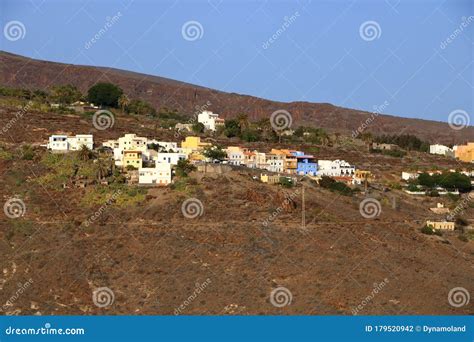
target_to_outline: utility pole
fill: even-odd
[[[364,192],[365,196],[367,194],[368,182],[368,175],[366,172],[364,179]]]
[[[302,183],[302,229],[304,230],[306,229],[305,224],[305,190],[304,183]]]

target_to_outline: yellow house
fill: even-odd
[[[189,136],[184,139],[186,140],[181,142],[181,147],[184,149],[188,149],[193,151],[197,150],[201,150],[205,148],[206,147],[211,146],[211,144],[206,142],[201,142],[201,141],[200,137]]]
[[[456,149],[455,150],[455,157],[462,161],[467,162],[474,162],[474,142],[470,142],[466,144],[468,145],[458,145]]]
[[[260,177],[261,182],[266,183],[272,184],[276,184],[280,182],[281,175],[273,175],[261,174]]]
[[[125,152],[124,150],[123,161],[123,166],[126,167],[130,165],[138,169],[143,167],[142,166],[142,153],[141,151],[133,150],[126,150]]]
[[[200,161],[205,160],[205,158],[202,154],[201,152],[203,149],[212,145],[211,143],[203,142],[202,143],[200,137],[189,136],[184,139],[186,140],[181,142],[181,144],[182,152],[188,154],[189,156],[188,157],[190,161]]]
[[[426,225],[434,229],[443,230],[449,230],[451,231],[455,229],[455,224],[454,222],[442,221],[428,221],[430,220],[426,221]]]

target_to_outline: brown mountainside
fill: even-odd
[[[109,68],[65,64],[32,59],[0,51],[1,70],[0,77],[0,84],[4,86],[29,88],[30,89],[47,89],[54,85],[73,84],[84,92],[93,84],[100,81],[106,81],[118,84],[132,98],[140,98],[153,104],[156,108],[167,107],[188,114],[193,113],[197,107],[210,103],[209,109],[220,114],[225,118],[233,117],[241,113],[248,113],[250,118],[254,120],[269,117],[274,110],[285,109],[292,114],[294,125],[302,124],[323,127],[331,131],[349,134],[371,117],[371,113],[339,107],[323,103],[294,102],[286,103],[267,100],[251,96],[223,92],[161,77]],[[451,144],[464,142],[474,137],[474,126],[457,131],[450,129],[446,123],[416,119],[403,118],[380,114],[369,126],[368,130],[376,134],[387,133],[391,134],[404,133],[415,134],[421,138],[433,142]]]

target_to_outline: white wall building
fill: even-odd
[[[151,168],[139,168],[139,184],[147,184],[166,185],[170,185],[172,177],[171,164],[169,163],[156,163],[155,167]]]
[[[283,172],[284,164],[283,156],[274,154],[266,154],[266,162],[265,160],[266,166],[266,170],[270,171],[271,172],[279,172],[277,173]]]
[[[184,153],[163,153],[159,152],[156,157],[152,158],[154,159],[156,163],[168,163],[172,165],[177,165],[178,161],[181,160],[186,160],[188,157],[188,155]]]
[[[198,115],[198,122],[203,124],[204,126],[207,130],[215,131],[217,126],[225,123],[223,119],[219,119],[219,115],[210,111],[206,110],[199,114]]]
[[[115,165],[118,166],[123,166],[123,152],[126,150],[142,151],[142,156],[146,157],[145,153],[147,150],[147,141],[148,141],[146,137],[137,137],[136,134],[125,134],[124,136],[119,138],[116,140],[110,140],[103,143],[103,146],[113,148]]]
[[[244,165],[245,163],[245,156],[243,151],[231,151],[227,153],[228,159],[229,164],[234,165]]]
[[[434,145],[430,145],[430,154],[433,154],[442,155],[454,157],[454,150],[444,145],[436,144]]]
[[[402,179],[407,181],[408,180],[413,180],[418,178],[419,174],[418,172],[402,172]]]
[[[355,171],[355,166],[351,165],[347,162],[343,160],[318,160],[318,167],[317,176],[334,176],[338,177],[343,176],[350,176],[354,175]]]
[[[245,152],[249,151],[238,146],[228,146],[226,149],[227,156],[229,164],[234,165],[245,165],[246,161]]]
[[[48,141],[47,148],[53,151],[63,151],[63,152],[80,150],[84,146],[90,149],[93,149],[93,135],[87,134],[79,134],[75,136],[59,135],[54,135],[50,136]]]
[[[177,152],[178,150],[178,144],[175,142],[171,142],[159,141],[152,139],[154,140],[148,140],[147,144],[149,145],[152,144],[156,144],[158,145],[168,152],[171,150],[174,152]]]

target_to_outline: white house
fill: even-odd
[[[206,129],[208,130],[215,131],[217,126],[225,124],[223,119],[219,119],[219,115],[210,111],[205,110],[199,114],[198,115],[198,122],[203,124]]]
[[[255,156],[256,168],[265,169],[267,168],[266,157],[266,153],[257,151],[256,153],[255,151]]]
[[[139,172],[139,184],[147,184],[166,185],[170,185],[172,177],[171,164],[169,163],[155,163],[155,167],[149,168],[140,168],[138,174]]]
[[[53,151],[68,151],[69,149],[68,137],[65,135],[53,135],[49,137],[49,141],[47,145],[47,148]]]
[[[227,153],[228,159],[229,164],[234,165],[244,165],[245,163],[245,156],[243,151],[231,151]]]
[[[103,143],[103,146],[113,148],[115,165],[118,166],[123,166],[123,155],[125,150],[141,151],[143,156],[146,157],[144,153],[147,149],[147,141],[148,141],[146,137],[137,137],[136,134],[125,134],[124,136],[119,138],[116,140],[110,140]]]
[[[168,151],[168,153],[171,149],[173,152],[177,152],[178,150],[178,144],[175,142],[171,142],[159,141],[152,139],[154,140],[148,140],[147,144],[149,145],[151,144],[155,144],[159,145],[162,149]],[[161,152],[160,150],[159,152]]]
[[[245,165],[246,161],[245,152],[249,151],[238,146],[228,146],[226,149],[227,156],[229,164],[234,165]]]
[[[430,145],[430,154],[433,154],[442,155],[454,157],[454,150],[444,145],[436,144],[432,145]]]
[[[90,149],[93,149],[93,135],[87,134],[79,134],[75,136],[59,135],[54,135],[50,136],[48,141],[47,148],[53,151],[61,151],[63,152],[80,150],[84,146]]]
[[[401,176],[403,180],[410,180],[417,179],[419,175],[419,173],[417,172],[402,172],[402,176]]]
[[[274,154],[266,154],[265,158],[266,170],[273,172],[283,172],[284,164],[283,156],[282,155]]]
[[[322,176],[334,176],[338,177],[345,176],[350,176],[354,175],[355,171],[355,166],[351,165],[347,162],[343,160],[318,160],[318,168],[317,175]]]
[[[177,164],[179,160],[186,160],[188,157],[188,155],[184,153],[171,153],[159,152],[156,157],[152,158],[154,159],[156,163],[168,163],[172,165],[177,165]]]
[[[73,137],[69,137],[69,139],[72,150],[80,150],[82,146],[86,146],[89,149],[93,149],[93,135],[89,134],[77,134],[77,135]]]

